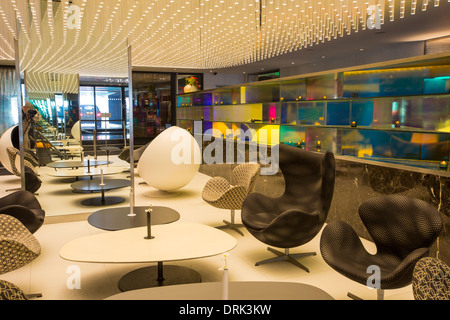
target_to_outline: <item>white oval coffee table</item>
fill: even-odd
[[[176,222],[171,224],[161,225],[155,225],[151,227],[151,235],[154,239],[146,239],[148,234],[147,227],[134,228],[98,234],[75,239],[64,245],[60,252],[60,256],[65,260],[94,263],[157,263],[157,266],[152,266],[136,270],[124,276],[119,282],[119,290],[125,291],[158,286],[201,282],[201,275],[193,269],[180,266],[163,266],[164,262],[188,260],[208,257],[231,251],[237,244],[237,240],[225,232],[209,226],[193,223]]]
[[[66,178],[76,178],[77,182],[80,177],[90,177],[91,179],[95,176],[108,175],[122,173],[124,169],[121,167],[92,167],[88,168],[82,167],[84,168],[70,169],[65,169],[54,171],[47,172],[47,175],[55,177]]]

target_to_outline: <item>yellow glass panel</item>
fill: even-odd
[[[279,144],[280,138],[280,127],[277,125],[265,125],[258,129],[257,130],[256,135],[254,135],[252,141],[258,143],[258,144],[273,145]]]

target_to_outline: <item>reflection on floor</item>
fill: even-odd
[[[87,219],[89,214],[102,208],[84,206],[79,203],[84,199],[98,196],[98,194],[87,194],[73,193],[68,182],[60,178],[53,177],[47,174],[51,168],[43,167],[38,169],[43,182],[37,196],[42,206],[46,211],[46,222],[35,234],[42,247],[42,254],[32,263],[20,269],[1,275],[0,279],[9,281],[19,286],[27,293],[42,293],[40,300],[93,300],[104,299],[120,292],[117,286],[119,279],[126,273],[145,266],[141,264],[103,264],[77,263],[60,259],[59,252],[64,244],[76,238],[108,231],[99,230],[88,224]],[[321,257],[319,247],[320,234],[312,241],[304,246],[292,249],[290,253],[315,251],[318,255],[304,258],[300,261],[310,269],[310,274],[286,262],[281,262],[257,266],[254,262],[273,257],[264,244],[258,241],[243,228],[244,237],[231,230],[224,229],[224,231],[237,238],[238,244],[228,255],[229,281],[280,281],[299,282],[313,285],[327,292],[337,300],[349,300],[347,292],[351,292],[364,299],[372,300],[376,298],[376,291],[349,280],[337,273],[326,264]],[[213,227],[222,225],[222,219],[229,219],[229,211],[211,207],[201,199],[201,191],[209,176],[199,172],[191,183],[173,194],[162,193],[145,184],[135,170],[135,187],[136,205],[145,206],[149,204],[167,206],[179,211],[181,216],[180,221],[202,223]],[[202,282],[221,281],[222,275],[218,269],[223,265],[222,255],[206,258],[170,263],[193,268],[202,274]],[[402,289],[385,291],[385,300],[413,300],[411,285]],[[10,175],[0,176],[1,185],[0,196],[8,194],[5,190],[17,187],[20,181],[17,177]],[[81,271],[81,289],[69,289],[68,283],[71,275],[70,266],[77,265]],[[113,207],[129,205],[130,187],[106,192],[105,196],[122,196],[126,201]],[[109,166],[121,166],[126,170],[130,165],[114,156],[110,158],[115,162]],[[104,178],[127,178],[131,173],[124,172]],[[363,241],[369,250],[375,250],[370,242]],[[240,212],[236,211],[236,222],[240,222]]]

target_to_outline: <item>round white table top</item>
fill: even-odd
[[[293,282],[285,282],[255,281],[246,282],[228,282],[228,299],[231,300],[334,300],[334,298],[326,292],[321,289],[311,285]],[[223,282],[206,282],[204,283],[181,284],[174,286],[165,286],[128,291],[108,297],[106,300],[223,300],[222,292]]]
[[[56,148],[60,149],[71,150],[82,150],[83,148],[82,146],[78,145],[64,145],[62,146],[57,146]]]
[[[188,223],[176,222],[165,225],[155,225],[151,227],[151,234],[155,238],[150,240],[144,239],[147,235],[147,227],[142,227],[103,233],[84,237],[73,240],[66,244],[60,251],[60,256],[64,259],[72,261],[96,263],[143,263],[177,261],[214,256],[229,251],[237,245],[237,240],[225,232],[209,226],[195,223]]]
[[[101,175],[103,169],[103,175],[115,174],[123,172],[123,167],[113,167],[92,167],[88,168],[86,167],[75,169],[61,169],[57,171],[53,171],[47,172],[47,175],[58,177],[74,177],[93,176],[97,176]]]

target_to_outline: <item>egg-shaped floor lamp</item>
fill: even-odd
[[[81,142],[81,125],[80,121],[78,121],[72,126],[71,130],[71,134],[74,139],[78,142]]]
[[[201,159],[201,152],[198,143],[188,131],[176,126],[172,126],[161,133],[152,141],[141,156],[137,166],[138,173],[147,184],[161,191],[175,191],[185,186],[192,180],[199,170]]]
[[[2,135],[0,139],[0,161],[4,168],[11,173],[14,174],[11,165],[7,150],[8,147],[14,147],[19,149],[19,125],[14,125],[16,126],[11,127],[5,131]],[[16,165],[17,168],[20,168],[20,158],[16,156],[16,162],[19,161]]]

